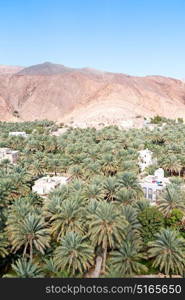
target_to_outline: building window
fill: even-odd
[[[151,188],[149,188],[148,191],[148,198],[149,200],[153,200],[153,192]]]
[[[143,189],[144,197],[147,198],[147,188],[144,187]]]

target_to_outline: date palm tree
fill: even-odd
[[[20,194],[22,196],[30,191],[30,181],[31,179],[28,173],[25,168],[19,167],[16,166],[13,170],[13,174],[11,174],[11,177],[13,181],[16,190],[17,191],[13,193],[19,195]]]
[[[119,250],[112,251],[110,254],[110,265],[122,276],[127,277],[142,273],[147,271],[147,267],[140,262],[144,257],[144,255],[140,252],[141,250],[136,241],[124,240],[121,245],[120,244]]]
[[[59,172],[61,162],[60,161],[60,160],[57,156],[56,158],[52,158],[47,160],[47,168],[49,172],[54,172],[54,173],[56,177],[58,170]]]
[[[27,260],[24,258],[20,259],[19,259],[13,264],[12,265],[12,272],[9,273],[3,276],[3,277],[8,278],[39,278],[44,277],[44,275],[42,269],[35,263],[29,260]]]
[[[94,261],[94,250],[92,246],[87,242],[85,238],[74,232],[68,232],[65,237],[61,240],[61,245],[57,247],[54,253],[54,263],[55,261],[57,267],[61,270],[66,270],[71,276],[75,276],[76,273],[80,273],[81,275],[89,269],[92,265]]]
[[[180,186],[177,186],[176,184],[172,184],[168,186],[167,186],[165,190],[162,194],[159,200],[158,199],[159,210],[166,216],[170,215],[171,211],[175,208],[185,211],[185,195]]]
[[[178,173],[180,177],[180,174],[182,167],[180,160],[178,159],[176,155],[169,155],[165,156],[164,162],[163,160],[162,162],[162,167],[170,173],[171,176],[173,172],[176,173]]]
[[[134,196],[136,200],[138,200],[143,196],[143,192],[141,187],[140,186],[137,178],[134,173],[130,172],[125,172],[121,174],[120,174],[118,178],[119,186],[124,188],[130,191],[132,191],[133,195]]]
[[[11,168],[11,164],[9,159],[3,159],[0,164],[0,166],[4,169],[6,174],[8,173],[8,169]]]
[[[56,264],[56,263],[52,257],[48,258],[50,259],[44,259],[44,265],[42,267],[44,274],[46,278],[64,278],[69,277],[69,274],[65,271],[59,271],[59,269],[57,265]]]
[[[13,195],[16,191],[16,189],[13,181],[12,178],[8,177],[6,178],[1,178],[0,183],[0,207],[7,207],[10,201],[13,200]]]
[[[69,172],[73,178],[78,179],[83,178],[83,170],[81,166],[79,165],[73,165],[75,166],[71,166],[69,170]]]
[[[19,249],[23,247],[23,258],[25,257],[28,250],[29,248],[29,257],[31,261],[33,258],[33,251],[34,249],[44,254],[45,249],[50,246],[49,245],[50,237],[49,232],[43,219],[42,216],[37,215],[33,213],[28,213],[23,220],[19,220],[13,225],[8,229],[9,238],[12,245],[12,250],[15,252],[19,250]]]
[[[139,241],[140,238],[140,235],[139,230],[141,226],[141,225],[138,219],[138,214],[137,209],[129,205],[122,207],[122,213],[128,223],[128,224],[125,231],[126,238],[132,238],[134,240],[136,237]]]
[[[156,239],[153,241],[148,243],[149,248],[148,252],[149,258],[153,258],[153,266],[155,267],[159,267],[160,271],[163,271],[166,275],[170,275],[175,274],[183,275],[183,274],[185,270],[185,241],[183,238],[179,237],[178,233],[169,229],[162,229],[161,232],[157,233],[156,235]]]
[[[103,199],[105,196],[105,194],[103,190],[102,186],[101,186],[98,184],[90,184],[88,185],[87,186],[85,192],[85,198],[89,200],[103,200]]]
[[[78,191],[82,192],[85,186],[84,182],[81,180],[75,179],[77,180],[75,180],[70,184],[68,185],[71,192],[80,192]]]
[[[33,162],[32,160],[31,168],[31,172],[34,176],[38,176],[43,175],[44,172],[43,167],[43,163],[39,160],[34,160]]]
[[[101,246],[101,247],[103,251],[103,264],[102,271],[105,272],[105,268],[107,255],[107,250],[108,248],[112,249],[117,245],[121,244],[122,240],[123,240],[125,231],[125,227],[127,224],[124,217],[119,212],[115,207],[112,202],[110,203],[106,203],[108,202],[101,201],[97,207],[95,214],[91,216],[91,220],[89,222],[89,235],[93,245]]]
[[[71,232],[69,231],[76,232],[82,234],[84,230],[83,228],[82,219],[82,207],[81,207],[79,202],[75,199],[67,199],[63,201],[58,209],[57,213],[52,216],[50,220],[51,224],[51,232],[55,239],[56,237],[57,241],[59,241],[61,237],[62,237],[68,233],[66,232]]]
[[[5,257],[8,253],[8,252],[7,248],[9,244],[7,238],[6,240],[5,234],[1,233],[0,234],[0,257]]]
[[[150,207],[151,204],[150,204],[149,200],[143,199],[141,200],[139,200],[134,203],[133,206],[136,210],[138,213],[143,211],[147,208]]]
[[[103,186],[106,194],[106,199],[109,201],[113,201],[115,198],[115,194],[118,186],[117,179],[114,177],[108,177],[104,182]]]
[[[134,192],[131,190],[129,190],[125,188],[121,188],[116,194],[115,196],[115,200],[116,204],[124,206],[131,205],[135,200]]]
[[[101,162],[102,166],[102,171],[104,174],[105,175],[111,175],[111,176],[117,173],[118,168],[118,164],[115,160],[114,156],[110,154],[106,153],[105,153],[102,158]]]

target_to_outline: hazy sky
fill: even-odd
[[[134,75],[160,74],[180,78],[185,78],[185,0],[63,0],[0,0],[0,64],[17,65],[30,65],[48,61],[59,63],[72,67],[89,67]]]

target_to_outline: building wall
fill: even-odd
[[[7,159],[13,164],[17,162],[19,154],[17,153],[19,152],[14,151],[12,151],[8,150],[10,151],[2,150],[4,151],[0,151],[0,161]]]
[[[164,187],[162,188],[158,186],[152,185],[144,185],[143,183],[142,188],[146,199],[150,200],[152,202],[156,202],[156,200],[158,200],[160,194],[164,188]]]

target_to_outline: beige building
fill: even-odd
[[[37,193],[38,194],[42,197],[46,197],[51,191],[58,187],[63,186],[61,185],[65,185],[68,183],[69,179],[68,177],[58,176],[49,177],[51,176],[46,176],[37,180],[32,188],[32,191]]]
[[[19,155],[19,151],[15,151],[10,149],[11,148],[0,148],[0,161],[7,159],[11,162],[9,163],[15,164],[17,162]]]

